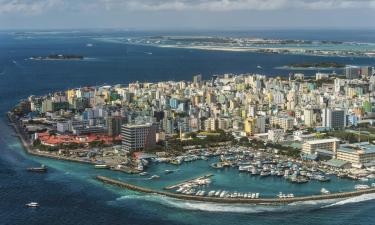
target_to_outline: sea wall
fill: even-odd
[[[225,203],[248,204],[264,204],[268,205],[281,204],[286,204],[296,202],[310,201],[323,200],[340,199],[358,196],[365,194],[375,193],[375,188],[368,189],[349,192],[338,193],[323,195],[316,195],[300,197],[288,198],[283,199],[277,198],[264,198],[256,199],[234,198],[223,198],[203,196],[186,195],[175,193],[154,190],[147,188],[127,183],[117,180],[102,176],[97,176],[96,179],[104,183],[114,185],[123,188],[139,192],[154,194],[158,194],[160,195],[178,199],[209,202],[220,203]]]
[[[16,123],[12,117],[12,116],[9,112],[7,115],[10,122],[10,124],[9,125],[13,127],[15,131],[15,136],[17,136],[21,142],[22,145],[26,153],[36,156],[48,158],[73,162],[89,164],[93,164],[93,162],[84,160],[71,158],[62,156],[54,155],[47,153],[35,150],[31,147],[31,146],[26,140],[22,133],[19,129],[19,127]]]

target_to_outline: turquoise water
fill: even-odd
[[[13,35],[1,33],[0,38],[0,203],[0,225],[27,224],[41,225],[46,224],[89,224],[209,224],[222,225],[233,224],[303,224],[370,225],[375,223],[373,216],[375,195],[367,195],[340,201],[308,202],[276,207],[265,206],[214,204],[183,201],[152,195],[146,195],[124,190],[97,182],[93,177],[100,174],[153,188],[158,188],[207,173],[214,173],[212,189],[255,191],[265,196],[273,196],[280,191],[311,194],[317,193],[322,185],[331,190],[352,190],[354,183],[347,180],[332,181],[328,183],[313,182],[308,184],[298,185],[290,184],[278,178],[258,178],[239,173],[233,169],[221,170],[212,170],[207,161],[198,161],[181,165],[178,172],[166,175],[163,170],[177,167],[165,164],[153,165],[147,170],[151,174],[160,174],[161,180],[144,180],[139,176],[94,169],[88,165],[52,160],[26,155],[3,114],[19,100],[31,94],[44,94],[54,90],[63,90],[70,87],[108,83],[113,84],[141,80],[189,79],[194,73],[202,73],[207,77],[214,73],[235,72],[253,72],[257,70],[256,65],[260,64],[265,68],[269,64],[268,74],[280,73],[285,75],[289,72],[272,69],[275,67],[301,61],[301,56],[272,56],[249,53],[223,53],[174,49],[162,49],[138,46],[119,47],[118,45],[92,41],[87,35],[17,39]],[[93,59],[79,62],[39,62],[23,60],[31,56],[57,53],[65,53],[84,54]],[[30,174],[25,171],[26,167],[45,164],[50,168],[47,174]],[[25,208],[24,204],[30,201],[37,201],[42,206],[36,210]],[[356,59],[358,64],[375,64],[370,59]],[[304,60],[322,60],[325,58],[303,56]],[[88,49],[85,44],[94,42],[94,47]],[[365,38],[373,37],[371,33],[364,33]],[[340,60],[350,63],[351,59],[344,58]],[[305,34],[294,32],[299,38]],[[151,56],[143,52],[154,52]]]

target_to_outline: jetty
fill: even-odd
[[[156,194],[173,198],[184,200],[199,201],[203,202],[222,203],[247,204],[279,205],[286,204],[297,202],[325,200],[342,199],[359,196],[364,194],[368,194],[375,193],[375,188],[373,187],[367,189],[348,192],[337,193],[322,195],[316,195],[300,197],[288,198],[261,198],[257,199],[239,198],[224,198],[203,196],[189,195],[168,192],[164,191],[154,190],[148,188],[135,185],[113,179],[103,176],[97,176],[96,179],[101,182],[104,183],[139,192],[151,194]]]
[[[183,185],[186,184],[193,182],[197,180],[205,179],[213,176],[213,174],[209,174],[195,178],[187,180],[184,181],[174,185],[168,186],[163,189],[168,190],[169,190],[173,189],[178,188],[178,187]]]

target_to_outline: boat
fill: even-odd
[[[316,176],[312,176],[312,178],[322,182],[330,181],[330,178],[326,177],[322,175],[314,175]]]
[[[209,197],[212,197],[215,193],[214,189],[212,192],[211,190],[208,194]]]
[[[223,167],[222,163],[212,163],[211,166],[212,167],[216,169],[220,169],[223,168]]]
[[[39,207],[39,203],[35,202],[32,202],[25,204],[26,206],[31,208],[35,208]]]
[[[165,174],[169,174],[175,172],[172,170],[165,170],[165,172],[164,170]]]
[[[323,194],[330,194],[330,191],[324,188],[321,188],[320,192]]]
[[[109,166],[104,164],[97,164],[93,166],[97,169],[105,169],[109,168]]]
[[[157,175],[153,175],[149,178],[152,179],[159,179],[161,177]]]
[[[147,172],[143,172],[138,175],[145,176],[149,174]]]
[[[27,171],[30,172],[47,172],[47,167],[44,165],[39,166],[41,167],[33,167],[27,168]]]
[[[368,189],[371,187],[369,185],[365,185],[357,184],[359,185],[355,185],[354,188],[357,190],[363,190]]]
[[[260,174],[261,177],[265,177],[270,175],[270,172],[264,171],[263,170]]]
[[[367,178],[363,177],[358,179],[360,180],[358,181],[364,182],[368,182],[370,180]]]

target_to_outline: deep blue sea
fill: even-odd
[[[375,219],[372,214],[375,210],[375,195],[362,196],[338,202],[310,202],[277,207],[245,205],[231,205],[189,202],[169,199],[164,197],[140,194],[101,184],[93,179],[94,175],[101,174],[155,188],[160,188],[168,184],[214,171],[213,189],[226,189],[234,183],[233,190],[260,192],[265,195],[272,196],[280,191],[291,192],[297,194],[311,194],[318,193],[323,184],[313,182],[306,185],[292,185],[273,178],[259,179],[240,174],[233,170],[211,171],[206,161],[199,161],[181,165],[179,171],[167,176],[163,175],[164,169],[174,168],[170,165],[152,165],[149,169],[149,173],[162,175],[160,181],[147,181],[139,176],[95,170],[91,166],[34,157],[25,154],[4,114],[20,99],[33,94],[37,95],[79,86],[103,84],[126,84],[133,81],[190,80],[193,75],[200,73],[208,78],[213,74],[254,72],[274,76],[286,76],[290,71],[275,69],[280,66],[308,61],[334,61],[348,64],[369,65],[375,66],[375,60],[368,58],[349,58],[259,54],[255,53],[210,51],[151,47],[120,44],[96,41],[92,38],[120,36],[125,37],[178,34],[219,35],[295,39],[352,41],[361,42],[375,42],[375,31],[370,31],[286,30],[276,31],[266,30],[241,32],[140,32],[110,31],[40,32],[0,32],[0,225],[27,224],[31,225],[130,224],[210,224],[221,225],[244,224],[259,225],[263,224],[328,225],[375,225]],[[26,60],[30,57],[51,54],[81,54],[89,58],[82,61],[38,61]],[[338,180],[324,185],[333,191],[343,191],[352,189],[354,182]],[[24,168],[44,163],[51,169],[45,174],[31,174],[26,172]],[[38,201],[42,207],[36,209],[25,208],[24,204],[31,201]],[[312,74],[316,71],[303,71],[308,74]],[[88,42],[94,45],[87,48]],[[256,67],[263,66],[261,70]]]

